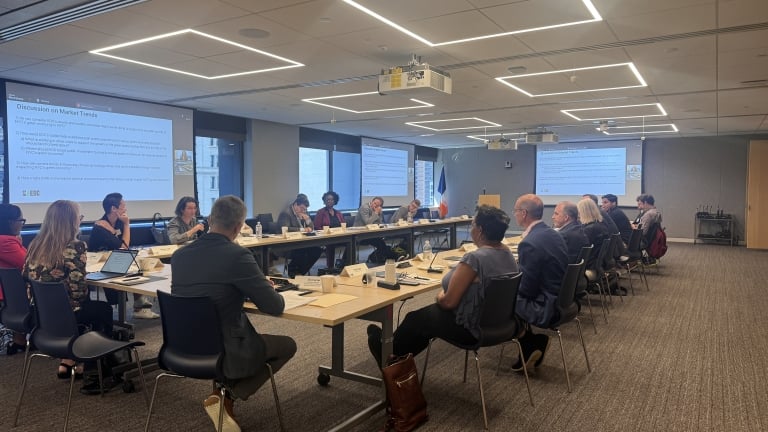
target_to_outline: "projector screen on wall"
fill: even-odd
[[[383,197],[385,207],[397,207],[409,204],[414,198],[414,168],[415,150],[413,145],[403,144],[363,137],[361,151],[361,191],[362,199],[361,203],[365,203],[375,196]]]
[[[8,135],[7,139],[8,187],[9,202],[20,206],[28,223],[40,223],[49,204],[61,198],[78,202],[86,221],[98,220],[104,213],[100,202],[108,193],[117,192],[123,194],[131,218],[151,218],[155,211],[170,217],[178,200],[183,196],[194,196],[193,145],[193,111],[188,109],[38,86],[6,82],[6,93]]]
[[[598,143],[579,143],[545,144],[536,145],[536,168],[535,193],[541,197],[545,205],[555,205],[562,200],[577,201],[584,194],[594,194],[599,197],[608,193],[616,195],[620,206],[634,206],[636,197],[642,192],[642,158],[643,146],[640,140],[627,140]]]

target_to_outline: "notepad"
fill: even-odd
[[[312,306],[323,307],[328,307],[356,299],[358,297],[344,294],[325,294],[308,304]]]

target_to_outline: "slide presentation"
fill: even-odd
[[[406,205],[414,198],[414,167],[415,151],[412,145],[403,144],[368,138],[363,137],[362,141],[361,154],[361,192],[364,203],[376,196],[383,197],[385,207],[390,207]]]
[[[101,201],[107,193],[120,192],[129,204],[129,215],[133,218],[150,218],[156,211],[170,217],[180,196],[194,195],[193,144],[193,112],[187,109],[16,83],[6,83],[8,131],[8,197],[10,202],[21,206],[29,223],[40,223],[48,204],[58,199],[67,199],[79,202],[86,221],[97,220],[102,214]]]
[[[642,181],[642,143],[638,140],[601,143],[585,143],[541,144],[536,147],[536,192],[547,205],[554,205],[563,200],[576,200],[586,193],[591,193],[599,196],[610,193],[618,197],[620,206],[634,206],[636,197],[641,193]]]

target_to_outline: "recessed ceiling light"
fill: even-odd
[[[576,68],[526,74],[521,74],[494,78],[499,82],[516,90],[530,97],[538,97],[589,92],[614,90],[641,87],[647,87],[646,83],[635,66],[632,62],[623,63]],[[599,88],[594,88],[578,90],[535,94],[525,90],[522,88],[509,82],[510,81],[528,77],[567,73],[571,83],[575,83],[578,77],[574,72],[581,71],[590,71],[599,69],[616,68],[624,68],[628,68],[637,80],[637,84],[622,86]]]
[[[409,100],[417,104],[413,105],[398,107],[367,110],[356,110],[320,101],[326,101],[336,99],[352,98],[356,97],[365,96],[377,95],[376,97],[378,98],[379,93],[375,91],[373,92],[369,92],[350,94],[329,96],[323,97],[302,99],[303,102],[310,103],[357,114],[366,113],[381,112],[401,110],[431,107],[435,105],[416,99],[411,99]]]
[[[678,128],[673,124],[668,124],[641,125],[629,126],[615,126],[609,127],[602,131],[606,135],[635,135],[639,134],[644,135],[662,133],[672,133],[679,132]],[[614,130],[621,130],[621,132],[614,132]]]
[[[405,124],[430,130],[439,132],[444,131],[476,129],[491,127],[500,127],[502,125],[475,117],[469,118],[459,118],[453,119],[435,120],[412,122],[406,122]],[[450,122],[462,124],[469,124],[469,126],[464,126],[443,128],[427,126],[425,124],[436,125],[442,123],[452,123]]]
[[[262,29],[254,28],[246,28],[238,30],[238,34],[242,36],[255,39],[259,39],[268,38],[271,34],[267,31]]]
[[[89,51],[90,53],[114,59],[149,67],[210,80],[240,76],[280,70],[297,67],[303,67],[304,64],[264,51],[222,38],[191,29],[184,29],[178,31],[159,35],[124,43]],[[107,53],[119,49],[173,37],[186,35],[189,34],[210,39],[248,51],[287,63],[285,66],[280,66],[262,69],[239,72],[214,76],[208,76],[186,71],[144,62]]]
[[[438,42],[433,42],[398,24],[353,0],[342,0],[346,3],[405,34],[431,47],[435,47],[474,41],[512,35],[556,28],[602,21],[602,18],[597,10],[590,0],[581,0],[591,17],[590,19],[568,22],[546,26],[526,28],[507,32],[496,33],[461,39]]]
[[[630,118],[638,118],[664,116],[668,115],[660,103],[654,103],[650,104],[643,104],[605,107],[585,108],[571,109],[561,110],[561,112],[579,121],[586,121]],[[628,111],[633,111],[629,108],[639,108],[641,107],[655,107],[656,109],[655,113],[651,111],[645,112],[641,112],[635,115],[607,115],[588,118],[572,114],[578,112],[585,113],[591,111],[596,111],[617,110],[624,109],[625,113]],[[639,112],[643,110],[635,110]]]

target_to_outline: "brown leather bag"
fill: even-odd
[[[387,394],[389,418],[385,429],[400,432],[412,431],[428,419],[426,410],[427,404],[422,392],[415,361],[411,353],[400,357],[390,357],[388,364],[382,371]]]

